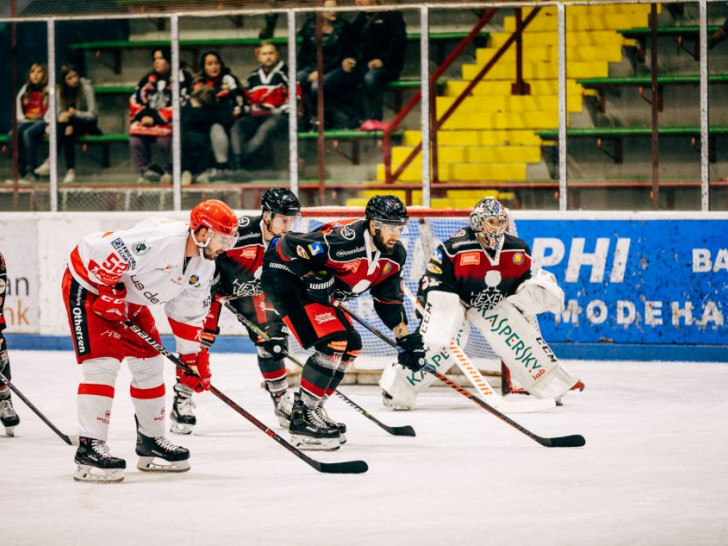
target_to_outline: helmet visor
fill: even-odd
[[[208,246],[212,244],[226,252],[233,248],[233,247],[237,241],[237,233],[231,235],[227,235],[211,229],[210,232],[210,236],[208,242]]]
[[[383,235],[401,235],[407,224],[405,219],[403,223],[398,223],[396,224],[384,222],[380,220],[374,220],[374,227],[376,230],[380,230]]]
[[[272,231],[276,233],[284,233],[293,230],[297,223],[300,217],[299,213],[292,215],[286,215],[279,213],[272,213],[270,223]]]

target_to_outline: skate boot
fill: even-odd
[[[340,444],[339,440],[340,434],[337,428],[328,425],[318,417],[316,409],[306,406],[300,398],[299,393],[296,393],[295,400],[293,405],[291,419],[289,429],[291,436],[293,445],[303,450],[322,451],[332,451],[340,448]]]
[[[163,436],[157,437],[149,437],[144,435],[138,431],[137,435],[136,454],[140,457],[136,467],[141,471],[150,472],[184,472],[190,469],[189,460],[190,454],[188,449],[173,444],[166,440]]]
[[[346,443],[346,439],[345,435],[347,430],[346,424],[335,421],[329,416],[322,403],[315,411],[318,418],[328,425],[330,427],[336,428],[339,432],[340,435],[339,442],[342,445]]]
[[[288,428],[290,424],[293,405],[289,396],[286,390],[275,392],[269,392],[270,395],[274,404],[274,412],[278,420],[281,427]]]
[[[20,420],[13,407],[9,392],[7,392],[7,396],[0,398],[0,421],[5,428],[6,435],[10,437],[14,437],[14,429],[19,424]]]
[[[175,394],[171,415],[171,421],[170,432],[177,434],[191,434],[193,428],[196,424],[196,418],[194,414],[195,403],[192,399],[192,390],[179,382],[173,387]]]
[[[106,441],[85,437],[79,437],[79,444],[74,459],[77,465],[77,469],[74,477],[74,481],[80,481],[98,483],[118,483],[124,479],[125,460],[110,455]]]

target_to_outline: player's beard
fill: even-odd
[[[220,250],[213,252],[208,248],[207,247],[203,249],[203,255],[205,259],[213,261],[219,256],[222,254],[222,251]]]
[[[384,256],[388,256],[392,255],[396,246],[396,243],[390,248],[385,245],[382,241],[379,231],[376,231],[373,238],[375,245],[380,252]]]

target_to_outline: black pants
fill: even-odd
[[[75,169],[75,144],[77,136],[90,135],[101,135],[102,133],[97,124],[96,120],[88,120],[71,117],[68,122],[58,122],[57,126],[58,144],[59,151],[62,149],[64,153],[67,169]],[[74,130],[71,134],[66,134],[66,131],[69,126]]]

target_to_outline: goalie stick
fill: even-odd
[[[516,402],[505,400],[498,395],[486,379],[474,365],[461,348],[455,341],[451,341],[448,348],[449,353],[454,357],[457,366],[488,403],[497,410],[507,413],[521,413],[541,411],[555,407],[556,403],[553,398],[539,399],[532,399]],[[404,286],[404,293],[421,314],[423,311],[421,306],[412,292],[408,287]]]
[[[79,444],[79,439],[78,435],[67,435],[63,433],[26,397],[22,393],[14,384],[1,373],[0,374],[0,382],[4,383],[41,419],[57,435],[67,444],[78,446]]]
[[[221,400],[290,452],[318,471],[324,473],[351,474],[365,473],[368,469],[367,462],[359,460],[330,463],[320,462],[308,456],[287,441],[212,385],[210,385],[210,392]],[[179,368],[188,373],[194,373],[192,369],[185,364],[177,357],[167,350],[164,346],[157,342],[148,334],[129,320],[125,320],[124,325],[136,334],[143,340],[172,362]]]
[[[401,436],[416,436],[415,431],[413,427],[409,425],[401,426],[389,426],[381,422],[360,406],[344,394],[338,390],[333,390],[341,399],[358,412],[392,435]],[[257,324],[247,318],[236,310],[225,297],[220,299],[223,304],[236,318],[240,322],[266,341],[269,341],[269,337]],[[305,365],[287,352],[283,352],[283,356],[287,358],[292,362],[302,368]]]
[[[484,409],[543,446],[548,447],[580,447],[585,445],[585,438],[580,435],[572,435],[560,437],[542,437],[530,431],[476,396],[472,394],[459,385],[455,383],[429,365],[425,364],[424,370],[434,375],[443,382]],[[333,304],[340,308],[350,316],[373,334],[389,345],[401,351],[401,349],[394,341],[374,327],[370,325],[338,301]]]

